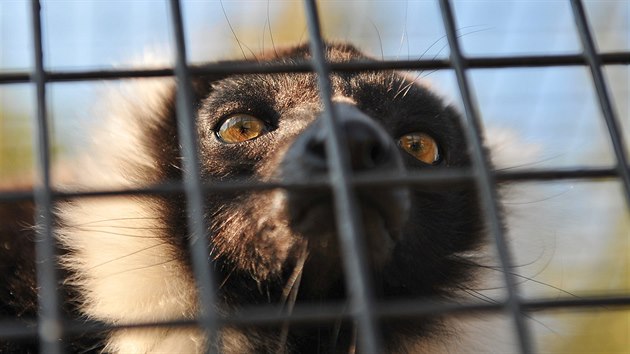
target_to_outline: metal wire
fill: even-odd
[[[357,174],[350,177],[348,181],[355,187],[362,187],[413,186],[417,188],[424,186],[434,188],[456,186],[473,181],[474,177],[469,169],[462,169],[452,168],[447,170],[434,170],[422,171],[422,173],[408,172],[404,175],[393,175],[386,173],[379,173]],[[495,177],[498,182],[525,181],[543,181],[577,179],[599,180],[604,179],[610,180],[618,177],[617,168],[571,168],[567,169],[560,169],[512,171],[495,171]],[[256,191],[280,188],[290,190],[302,190],[325,189],[330,185],[327,178],[314,178],[308,182],[293,181],[289,182],[232,181],[216,182],[202,185],[203,194],[216,193],[228,193],[236,191]],[[184,192],[183,186],[179,183],[167,182],[162,184],[139,188],[115,190],[99,190],[75,192],[69,192],[51,191],[53,199],[71,199],[85,197],[102,197],[140,195],[170,195]],[[0,202],[13,202],[33,200],[33,192],[25,190],[21,191],[0,191]]]
[[[514,322],[520,353],[527,354],[534,351],[530,332],[525,320],[524,310],[514,276],[509,270],[512,266],[511,258],[499,219],[498,204],[495,186],[496,181],[485,156],[481,140],[481,123],[466,75],[467,63],[461,52],[456,32],[455,21],[449,0],[440,0],[440,8],[447,35],[450,52],[464,106],[465,116],[469,124],[466,130],[467,139],[472,148],[473,169],[477,176],[477,183],[481,196],[482,202],[498,254],[508,296],[505,304],[510,312]],[[571,0],[575,19],[584,49],[584,54],[591,69],[595,85],[617,159],[618,172],[624,183],[627,204],[630,209],[630,172],[627,168],[628,161],[625,155],[625,149],[618,125],[616,121],[601,69],[601,63],[597,56],[582,4],[580,0]]]
[[[20,322],[9,320],[0,321],[0,333],[4,339],[38,336],[42,352],[63,354],[62,335],[97,332],[113,328],[102,323],[62,322],[59,306],[51,207],[55,199],[123,195],[158,195],[184,193],[187,201],[188,226],[192,236],[190,244],[194,274],[199,290],[200,317],[194,320],[126,325],[119,328],[199,325],[210,334],[225,325],[296,323],[310,323],[339,319],[343,304],[333,303],[314,306],[297,305],[291,315],[270,306],[244,309],[232,317],[220,316],[214,312],[215,283],[208,265],[208,241],[203,209],[203,195],[209,193],[276,188],[301,189],[333,187],[344,263],[351,310],[340,317],[355,320],[359,330],[361,351],[378,354],[382,348],[376,324],[378,319],[442,314],[509,310],[513,319],[521,353],[535,352],[525,319],[525,311],[559,308],[630,306],[630,295],[557,299],[521,299],[512,273],[510,255],[500,226],[495,186],[496,182],[571,179],[619,178],[624,186],[626,203],[630,211],[630,171],[624,142],[602,71],[602,65],[630,65],[630,52],[599,54],[595,46],[582,2],[571,0],[574,18],[584,51],[579,55],[526,56],[497,58],[485,57],[467,58],[462,55],[455,32],[456,26],[449,0],[439,0],[451,54],[450,59],[336,63],[326,63],[315,0],[305,0],[313,61],[293,64],[272,64],[225,62],[191,67],[187,62],[179,0],[170,0],[172,25],[177,52],[175,68],[62,72],[48,72],[44,69],[40,5],[39,0],[31,0],[34,64],[34,72],[0,73],[0,84],[35,83],[37,105],[35,145],[37,178],[33,191],[0,192],[0,202],[35,199],[38,230],[37,255],[37,279],[40,300],[36,330]],[[443,304],[427,299],[376,304],[372,296],[366,272],[363,245],[357,237],[361,224],[355,209],[354,187],[381,185],[447,186],[473,182],[479,190],[488,225],[498,252],[508,296],[504,303]],[[50,147],[46,108],[46,83],[133,78],[140,77],[175,77],[177,81],[177,113],[184,165],[184,182],[156,185],[138,189],[61,193],[50,190]],[[306,184],[294,183],[229,182],[206,185],[200,181],[195,122],[190,77],[224,73],[276,73],[281,72],[316,72],[329,135],[326,147],[330,157],[330,178]],[[473,169],[413,173],[403,176],[379,175],[353,175],[346,169],[343,137],[336,126],[328,76],[330,72],[345,71],[455,69],[469,130],[465,134],[472,149]],[[589,66],[618,165],[613,168],[584,168],[513,171],[491,171],[482,147],[480,133],[482,129],[473,94],[467,81],[466,71],[473,68],[548,67],[554,66]],[[209,345],[209,352],[216,349],[214,345]]]
[[[44,68],[41,21],[41,8],[38,0],[32,0],[31,5],[31,16],[33,32],[33,50],[35,67],[31,79],[36,86],[36,102],[37,112],[35,119],[36,134],[34,136],[34,142],[36,158],[35,163],[36,176],[33,191],[36,209],[35,220],[37,230],[35,246],[36,260],[36,272],[39,295],[38,300],[39,305],[38,316],[38,331],[40,347],[45,348],[48,353],[54,354],[63,353],[61,341],[62,333],[60,306],[60,297],[57,291],[57,272],[55,239],[52,233],[52,202],[50,180],[50,149],[48,121],[46,111],[46,76]]]
[[[376,330],[376,323],[373,312],[374,302],[367,272],[367,264],[365,246],[358,236],[362,234],[360,219],[356,207],[357,203],[355,194],[348,182],[351,172],[349,166],[349,154],[341,130],[336,121],[336,114],[332,101],[332,89],[326,57],[315,0],[305,0],[306,13],[313,66],[317,75],[320,96],[324,109],[324,126],[327,134],[326,145],[326,153],[329,170],[329,175],[333,192],[337,224],[344,268],[346,287],[348,291],[350,310],[353,314],[358,330],[360,348],[363,353],[382,353],[380,333]]]
[[[451,56],[464,106],[466,123],[465,133],[471,150],[472,166],[476,178],[476,182],[489,230],[496,247],[507,293],[507,298],[505,305],[511,314],[515,327],[519,346],[522,354],[528,354],[532,352],[532,346],[528,327],[527,327],[514,274],[510,270],[512,266],[511,257],[501,225],[496,187],[496,181],[484,150],[481,136],[482,126],[475,102],[472,95],[466,74],[466,66],[465,59],[461,53],[460,47],[456,31],[456,26],[450,3],[446,0],[440,0],[440,7],[449,45]]]
[[[417,188],[422,186],[434,188],[456,186],[473,181],[474,177],[469,169],[459,169],[453,168],[446,170],[431,170],[420,173],[408,172],[404,175],[394,175],[383,173],[356,174],[350,177],[348,183],[355,187],[364,187],[413,186]],[[536,171],[532,170],[516,171],[495,171],[495,177],[498,182],[525,181],[541,181],[579,179],[599,180],[604,179],[610,180],[618,177],[617,168],[572,168],[568,169],[553,169]],[[224,182],[215,182],[211,184],[202,184],[203,194],[216,193],[228,193],[236,191],[256,191],[280,188],[290,190],[302,190],[325,189],[330,185],[328,178],[315,178],[307,183],[294,181],[285,182],[234,181]],[[52,191],[52,199],[71,199],[85,197],[102,197],[140,195],[170,195],[184,192],[183,186],[179,183],[168,182],[161,184],[132,189],[110,190],[99,190],[75,192],[66,192]],[[0,202],[14,202],[32,200],[34,194],[30,191],[16,191],[0,191]]]
[[[486,57],[466,58],[467,68],[513,68],[536,67],[573,66],[583,66],[588,64],[584,55],[542,55],[540,56],[494,57]],[[312,65],[306,61],[288,64],[276,63],[272,64],[253,62],[231,61],[226,61],[217,63],[198,65],[189,67],[189,73],[196,76],[224,74],[289,73],[309,72],[313,70]],[[104,80],[113,80],[130,78],[172,77],[174,73],[174,68],[161,68],[159,69],[142,69],[79,71],[47,71],[46,76],[46,82],[62,82]],[[383,70],[431,70],[448,69],[453,66],[449,59],[436,59],[404,60],[367,61],[358,61],[339,63],[328,63],[330,72],[349,72]],[[627,65],[630,61],[630,53],[625,52],[599,54],[601,65]],[[12,72],[14,73],[0,73],[0,84],[30,82],[30,73]]]
[[[215,319],[220,326],[265,325],[276,325],[288,322],[294,324],[303,324],[324,323],[340,319],[351,319],[351,314],[343,311],[346,307],[345,303],[332,302],[315,305],[297,304],[291,315],[276,306],[259,306],[241,309],[238,313],[227,316],[220,316]],[[381,319],[396,318],[416,318],[420,316],[476,313],[481,314],[500,311],[504,310],[504,305],[498,302],[492,303],[485,302],[479,303],[451,303],[437,302],[433,299],[412,299],[377,304],[374,309],[374,315]],[[616,296],[594,296],[578,298],[531,299],[522,301],[523,309],[530,311],[574,308],[595,311],[599,311],[603,308],[611,310],[630,306],[630,295],[618,295]],[[69,335],[99,333],[113,328],[122,329],[154,328],[161,327],[187,327],[198,325],[198,320],[184,320],[138,323],[119,325],[113,326],[100,322],[72,320],[64,322],[64,333]],[[37,330],[21,321],[13,320],[1,320],[0,325],[0,332],[3,338],[26,338],[36,336]]]
[[[626,205],[630,210],[630,170],[628,166],[629,161],[627,157],[625,146],[621,133],[620,126],[614,112],[610,97],[602,70],[602,65],[601,60],[597,54],[582,2],[579,0],[572,0],[571,3],[575,20],[582,43],[584,52],[584,56],[590,68],[598,98],[607,127],[617,162],[616,166],[624,188],[625,193]]]
[[[189,244],[192,261],[192,268],[198,289],[199,323],[205,331],[208,343],[207,348],[207,353],[214,353],[216,349],[214,340],[218,327],[215,319],[216,287],[213,274],[208,264],[210,264],[208,228],[204,216],[204,196],[202,188],[196,129],[196,115],[194,107],[191,79],[187,65],[184,33],[179,0],[170,0],[171,17],[176,47],[176,59],[175,76],[177,84],[177,100],[176,105],[179,140],[181,148],[183,172],[183,185],[186,202],[187,224],[190,233]]]

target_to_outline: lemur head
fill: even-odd
[[[198,129],[204,181],[252,180],[306,183],[324,178],[328,172],[328,155],[322,105],[314,73],[281,73],[235,75],[196,85],[203,88],[198,104]],[[244,280],[233,274],[245,274],[251,284],[265,284],[266,292],[279,293],[304,251],[307,256],[298,298],[309,299],[340,298],[344,296],[343,276],[340,265],[343,257],[338,246],[337,220],[332,195],[328,188],[314,188],[215,194],[208,197],[208,218],[212,228],[212,252],[221,270],[232,275],[223,286],[227,288]],[[355,188],[362,233],[360,237],[365,243],[368,261],[378,297],[389,298],[445,295],[470,276],[467,263],[458,256],[479,246],[483,229],[475,191],[468,187],[437,188],[400,186]],[[336,72],[331,75],[332,98],[339,127],[347,144],[351,175],[419,173],[433,169],[469,166],[468,153],[458,114],[427,88],[394,71]],[[302,45],[271,54],[261,60],[271,63],[292,63],[310,59],[308,46]],[[327,59],[331,62],[370,60],[349,44],[327,45]],[[254,302],[259,294],[255,291],[245,297]]]

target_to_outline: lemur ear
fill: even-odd
[[[200,76],[192,76],[191,83],[194,95],[194,102],[198,102],[208,95],[210,92],[212,83],[221,79],[226,76],[224,75],[220,76],[216,75],[204,75]]]

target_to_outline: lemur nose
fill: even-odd
[[[381,168],[396,164],[397,154],[391,139],[379,125],[353,105],[343,103],[339,103],[334,106],[338,122],[345,137],[349,159],[353,171],[361,171]],[[306,130],[300,138],[304,141],[302,155],[306,166],[316,170],[327,170],[326,136],[321,115],[314,124]]]

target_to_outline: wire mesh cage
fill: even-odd
[[[459,4],[444,0],[437,1],[449,56],[438,53],[431,59],[385,59],[378,61],[328,62],[317,2],[308,0],[303,3],[307,27],[305,36],[311,55],[310,60],[293,63],[259,63],[255,61],[225,62],[193,65],[189,59],[191,49],[187,46],[182,4],[176,0],[169,1],[166,10],[174,60],[169,66],[71,71],[50,69],[46,65],[46,48],[42,23],[46,16],[37,0],[32,0],[30,10],[31,71],[0,72],[0,85],[29,83],[33,88],[33,189],[0,189],[0,202],[7,204],[33,200],[36,209],[37,241],[35,246],[38,298],[37,318],[26,322],[12,318],[0,318],[0,338],[7,340],[30,338],[38,341],[41,353],[62,353],[68,351],[62,338],[111,330],[113,325],[65,318],[62,309],[64,300],[58,289],[62,275],[55,260],[58,248],[54,232],[54,206],[57,201],[78,198],[157,195],[178,196],[185,200],[187,228],[192,236],[189,244],[190,262],[199,296],[195,320],[134,323],[114,326],[118,330],[155,327],[199,327],[213,341],[220,329],[228,326],[318,323],[342,318],[355,324],[360,352],[378,353],[384,350],[378,323],[384,319],[442,315],[505,313],[509,317],[515,341],[514,352],[527,353],[537,352],[536,331],[528,320],[537,313],[552,310],[572,311],[582,308],[606,311],[629,305],[628,288],[612,293],[575,296],[566,290],[559,296],[527,296],[523,291],[522,276],[513,270],[517,264],[506,235],[497,185],[511,183],[532,183],[544,181],[613,181],[621,187],[614,190],[623,197],[621,218],[627,219],[630,208],[630,171],[627,141],[627,124],[612,102],[607,68],[630,65],[630,49],[602,52],[598,50],[584,3],[578,0],[568,2],[582,52],[575,54],[496,56],[467,55],[453,8]],[[288,73],[315,73],[326,132],[325,148],[328,157],[328,177],[318,183],[332,191],[337,220],[344,220],[337,224],[348,303],[326,303],[315,306],[297,304],[293,311],[280,311],[275,307],[255,307],[228,317],[216,309],[217,279],[208,264],[208,225],[204,212],[205,194],[229,191],[304,188],[300,183],[229,182],[208,184],[201,177],[198,133],[195,126],[198,113],[194,103],[194,78],[211,75]],[[362,243],[355,187],[459,185],[474,185],[479,195],[479,202],[497,260],[496,270],[501,274],[499,285],[506,295],[500,300],[445,303],[431,299],[377,302],[371,287]],[[55,189],[51,174],[56,142],[51,140],[50,98],[51,83],[76,84],[89,81],[163,77],[175,78],[177,96],[176,111],[183,172],[181,182],[112,190],[70,191]],[[459,168],[393,176],[359,178],[349,171],[344,137],[334,105],[330,73],[373,72],[384,70],[405,70],[417,72],[451,71],[461,102],[464,133],[470,152],[470,168]],[[599,112],[592,112],[605,128],[605,140],[611,145],[612,164],[592,167],[574,164],[558,167],[553,159],[543,168],[494,169],[481,137],[487,133],[482,117],[487,107],[483,96],[475,97],[478,70],[514,68],[566,68],[584,68],[593,87]],[[210,344],[209,353],[218,349]]]

